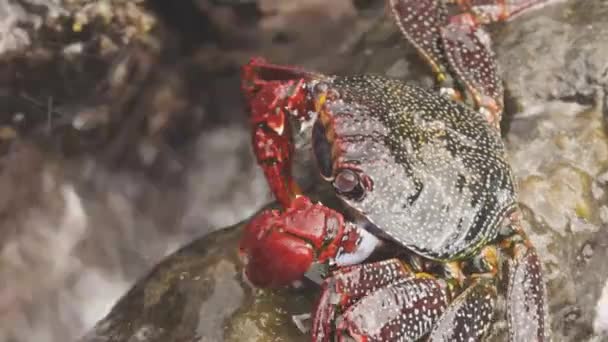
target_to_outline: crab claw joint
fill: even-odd
[[[288,285],[302,278],[313,262],[321,262],[335,256],[344,231],[344,223],[342,215],[320,204],[312,204],[306,196],[300,196],[295,199],[284,213],[275,210],[271,210],[263,212],[251,220],[245,228],[240,245],[240,251],[245,263],[245,275],[248,281],[258,287],[279,287]]]

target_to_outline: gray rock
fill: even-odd
[[[608,27],[604,24],[608,9],[608,3],[604,1],[569,1],[545,7],[541,10],[529,13],[502,27],[495,36],[495,48],[508,93],[517,101],[522,109],[531,110],[535,106],[552,99],[590,103],[596,95],[604,102],[608,85],[608,61],[605,56],[608,52]]]
[[[189,244],[165,259],[135,285],[114,307],[109,314],[78,342],[108,342],[131,341],[145,342],[186,341],[307,341],[291,321],[291,315],[295,313],[306,313],[311,310],[314,294],[314,289],[268,291],[251,289],[242,279],[242,265],[237,255],[238,245],[242,225],[236,225],[212,233]]]

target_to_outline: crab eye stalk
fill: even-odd
[[[350,169],[341,169],[337,174],[332,184],[336,190],[339,194],[352,200],[362,200],[365,194],[365,189],[361,183],[361,180],[357,172]]]
[[[312,135],[313,151],[320,173],[328,181],[332,176],[333,169],[332,164],[331,152],[332,148],[331,143],[327,140],[325,127],[323,126],[321,122],[318,121],[314,123]]]

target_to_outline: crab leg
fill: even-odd
[[[489,43],[489,37],[475,21],[471,20],[472,16],[459,16],[448,18],[447,11],[443,2],[436,0],[389,0],[390,8],[394,18],[407,40],[412,44],[431,66],[442,86],[444,92],[449,92],[454,99],[465,100],[470,98],[492,124],[498,126],[503,106],[503,88],[498,76],[498,72]],[[456,86],[469,93],[458,93]],[[456,79],[452,79],[452,74]]]
[[[437,342],[440,341],[453,341],[458,342],[481,341],[490,328],[493,321],[497,293],[494,279],[486,278],[479,278],[457,297],[450,305],[441,317],[435,326],[429,337],[429,341]]]
[[[417,340],[429,332],[436,321],[446,308],[449,302],[449,295],[445,283],[425,273],[414,273],[401,261],[396,258],[379,262],[354,266],[337,270],[332,276],[325,280],[322,286],[322,294],[318,303],[313,324],[313,341],[333,341],[334,335],[339,342],[354,338],[358,341],[382,341]]]
[[[490,330],[494,319],[497,296],[497,283],[502,277],[497,266],[496,246],[488,246],[482,250],[477,259],[471,263],[481,272],[474,272],[465,284],[454,284],[460,272],[456,269],[453,274],[441,279],[424,272],[414,272],[406,261],[394,259],[342,268],[337,270],[323,282],[321,295],[315,311],[312,333],[314,341],[333,341],[334,336],[338,340],[375,341],[416,340],[428,335],[428,341],[482,341]],[[510,341],[545,341],[549,339],[545,329],[546,315],[544,288],[541,276],[541,265],[536,253],[520,230],[514,230],[512,234],[500,242],[500,250],[510,258],[507,267],[507,313]],[[452,269],[446,264],[446,271]]]
[[[447,58],[454,72],[463,84],[478,108],[485,115],[489,122],[497,127],[500,123],[501,115],[504,106],[503,101],[504,88],[499,75],[493,52],[489,46],[490,40],[486,32],[481,28],[468,21],[462,20],[468,17],[452,17],[450,24],[441,29],[442,42],[445,49]]]
[[[545,326],[547,310],[545,299],[545,289],[542,277],[540,260],[534,248],[523,243],[519,243],[514,248],[514,257],[508,268],[507,309],[507,313],[510,341],[545,341],[549,340],[548,331]]]
[[[417,50],[431,66],[444,92],[457,100],[469,100],[485,115],[489,122],[498,128],[503,108],[503,88],[490,44],[490,37],[480,25],[507,20],[530,9],[556,0],[450,0],[446,1],[434,0],[389,0],[390,11],[405,37]],[[456,4],[468,12],[449,17],[447,14],[446,3]]]
[[[444,48],[450,64],[457,76],[463,83],[479,108],[483,108],[488,119],[498,127],[500,120],[500,115],[504,106],[503,99],[504,90],[495,61],[494,54],[490,44],[489,36],[481,25],[513,19],[518,15],[556,0],[454,0],[466,12],[450,17],[448,25],[441,29]]]
[[[448,15],[447,10],[442,2],[425,0],[424,1],[414,0],[391,0],[388,2],[390,11],[396,23],[405,37],[416,49],[419,53],[431,67],[439,82],[448,86],[452,83],[449,70],[446,69],[449,65],[444,53],[444,50],[442,45],[440,28],[448,24]]]

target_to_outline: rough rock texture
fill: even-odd
[[[109,40],[114,40],[118,43],[125,43],[142,32],[149,30],[155,23],[154,17],[145,11],[141,5],[143,0],[128,1],[120,0],[104,0],[92,2],[84,0],[25,0],[21,1],[1,0],[0,5],[0,54],[19,53],[30,46],[39,42],[40,32],[46,29],[57,31],[64,30],[63,24],[69,20],[73,32],[79,32],[92,26],[98,29],[99,23],[116,28],[113,37],[105,37]],[[73,46],[71,52],[76,52],[77,46]]]
[[[608,260],[608,210],[606,192],[608,188],[608,142],[606,132],[606,96],[608,88],[608,27],[603,24],[608,13],[608,4],[604,1],[571,2],[549,7],[537,15],[533,14],[501,29],[497,34],[497,52],[511,101],[513,114],[506,137],[511,156],[511,162],[520,183],[520,201],[527,210],[533,241],[543,257],[548,285],[555,341],[600,340],[608,339],[608,327],[606,299],[599,300],[603,290],[608,284],[608,267],[604,260]],[[560,37],[551,42],[545,37]]]
[[[165,259],[149,274],[137,283],[112,310],[109,316],[97,324],[96,328],[80,340],[84,342],[129,341],[135,337],[139,341],[305,341],[306,337],[297,330],[291,322],[291,315],[295,313],[307,313],[312,307],[314,292],[290,290],[273,291],[259,290],[255,292],[241,279],[242,270],[237,253],[237,248],[241,225],[237,225],[216,232],[197,240]]]

